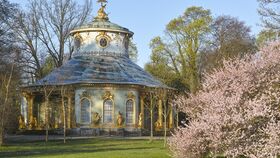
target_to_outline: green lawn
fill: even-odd
[[[93,138],[91,139],[70,140],[65,144],[63,144],[62,140],[58,140],[52,141],[45,143],[41,141],[29,142],[11,142],[6,146],[0,148],[0,157],[49,157],[56,158],[60,157],[75,158],[89,157],[90,158],[136,158],[166,158],[170,157],[168,153],[168,149],[163,148],[163,140],[155,140],[154,142],[150,143],[146,140],[115,139],[105,138]]]

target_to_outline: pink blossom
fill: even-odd
[[[248,56],[242,59],[234,59],[227,61],[223,61],[223,69],[217,69],[211,74],[206,74],[202,84],[202,90],[195,95],[185,96],[179,96],[175,102],[180,108],[184,112],[191,118],[186,128],[179,128],[168,141],[169,145],[174,157],[178,157],[197,158],[207,156],[224,155],[228,157],[237,157],[241,155],[252,158],[262,158],[275,157],[280,154],[280,42],[276,42],[262,49],[257,55]]]

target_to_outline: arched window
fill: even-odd
[[[132,99],[128,99],[130,100],[127,100],[126,105],[126,124],[133,124],[134,109],[134,101]]]
[[[81,123],[84,124],[89,124],[90,122],[90,102],[87,98],[83,98],[81,101]]]
[[[104,105],[103,107],[104,111],[103,115],[104,115],[103,121],[105,122],[103,123],[112,123],[113,119],[113,101],[110,99],[108,99],[104,101]]]

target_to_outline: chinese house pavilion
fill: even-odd
[[[91,23],[72,30],[70,33],[74,40],[75,48],[72,59],[53,71],[47,76],[33,84],[21,87],[22,96],[21,115],[19,119],[19,125],[21,129],[28,130],[44,130],[47,125],[49,129],[60,129],[66,126],[67,130],[82,135],[97,135],[108,132],[113,132],[122,129],[124,133],[139,133],[139,131],[149,131],[153,123],[153,130],[162,130],[166,119],[168,128],[173,128],[174,116],[172,108],[168,114],[166,109],[170,109],[166,99],[172,90],[154,78],[131,60],[128,51],[130,39],[133,35],[133,32],[116,24],[110,22],[108,16],[105,11],[106,4],[106,0],[99,0],[101,7],[98,11],[97,15]]]

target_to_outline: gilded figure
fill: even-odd
[[[95,112],[93,114],[92,121],[95,126],[99,125],[102,117],[99,113]]]
[[[117,126],[120,127],[123,125],[124,120],[121,112],[119,110],[117,120]]]
[[[139,114],[138,123],[138,128],[143,128],[143,114],[141,113]]]
[[[98,11],[98,16],[96,16],[100,19],[108,19],[108,16],[105,11],[106,4],[102,5],[104,4],[101,4],[101,7]]]
[[[163,127],[161,122],[159,121],[161,120],[157,120],[154,124],[155,125],[155,129],[158,130],[159,130]]]
[[[22,115],[20,115],[19,118],[19,129],[25,129],[26,127],[24,121],[24,119]]]
[[[38,126],[37,118],[35,117],[33,117],[34,121],[33,120],[34,124],[34,128],[37,128]]]
[[[29,125],[29,129],[33,129],[35,126],[34,117],[32,116],[30,116]]]

